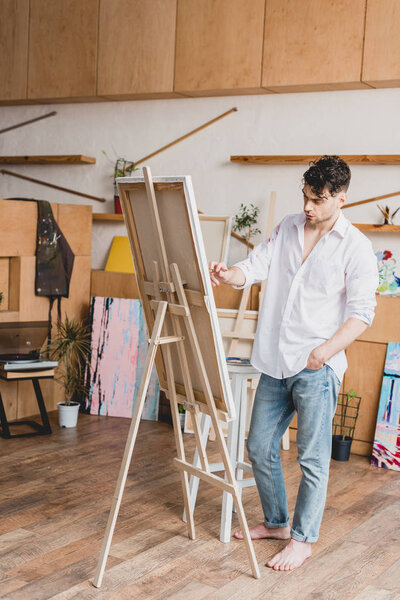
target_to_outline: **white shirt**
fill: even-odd
[[[377,262],[370,240],[348,221],[340,210],[340,215],[331,229],[317,243],[303,264],[305,213],[287,215],[274,230],[269,239],[256,247],[245,260],[234,264],[243,271],[246,279],[244,286],[234,286],[241,289],[261,280],[268,279],[264,300],[260,310],[251,360],[252,365],[260,371],[275,378],[280,379],[295,375],[306,367],[309,355],[314,348],[330,338],[350,316],[372,325],[376,303],[375,293],[379,280]],[[347,366],[346,353],[342,350],[326,361],[341,381]]]

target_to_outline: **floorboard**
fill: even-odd
[[[261,540],[254,543],[261,570],[261,580],[252,579],[243,543],[233,540],[228,544],[219,543],[221,493],[201,483],[195,513],[196,541],[189,541],[182,519],[182,499],[179,475],[173,468],[175,445],[172,429],[168,424],[143,421],[140,428],[102,587],[98,590],[91,584],[111,503],[129,426],[127,419],[80,415],[77,429],[60,429],[56,423],[57,414],[50,413],[53,434],[41,437],[0,440],[0,598],[11,600],[204,600],[254,600],[400,600],[400,473],[370,466],[368,458],[352,455],[347,463],[332,462],[326,508],[319,541],[314,546],[313,556],[296,572],[278,573],[262,565],[287,542],[276,540]],[[290,451],[282,453],[290,513],[292,514],[301,474],[296,459],[296,445],[292,442]],[[255,487],[243,491],[244,508],[250,525],[261,521],[260,505]],[[194,437],[187,433],[184,437],[190,459],[194,449]],[[219,460],[214,443],[209,443],[210,462]],[[237,528],[237,517],[233,515],[233,526]]]

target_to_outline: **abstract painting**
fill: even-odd
[[[385,250],[376,252],[379,274],[379,284],[377,290],[377,294],[384,295],[400,295],[400,253],[393,252],[389,250]]]
[[[90,365],[90,372],[88,376],[88,396],[86,400],[86,409],[90,414],[114,416],[131,418],[132,416],[142,376],[148,345],[148,333],[140,300],[113,298],[93,297],[91,303],[91,319],[92,331]],[[143,419],[157,420],[158,410],[159,385],[155,369],[153,369],[143,411]]]
[[[371,461],[372,465],[400,471],[400,343],[389,343],[387,351],[379,405],[376,429]]]

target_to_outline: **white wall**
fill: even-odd
[[[70,203],[91,203],[95,212],[113,212],[112,163],[101,153],[104,149],[113,161],[117,156],[137,160],[235,105],[238,111],[148,161],[154,175],[192,175],[198,208],[206,213],[233,216],[238,210],[241,202],[252,202],[260,207],[260,229],[265,230],[269,197],[271,190],[277,190],[276,223],[287,214],[302,211],[301,178],[306,166],[256,166],[230,163],[230,154],[400,154],[400,129],[399,125],[400,89],[353,91],[274,95],[53,105],[0,107],[0,128],[55,110],[59,114],[46,120],[0,135],[0,155],[58,154],[84,154],[97,157],[96,166],[39,165],[6,167],[23,174],[110,199],[105,205],[7,176],[0,176],[0,197],[24,196]],[[349,202],[400,190],[400,166],[353,166]],[[124,225],[93,223],[93,269],[103,269],[113,235],[125,235]],[[354,222],[379,223],[381,219],[375,203],[345,210],[345,215]],[[400,237],[396,234],[381,234],[371,233],[375,249],[400,249]],[[231,262],[243,257],[246,248],[233,240],[231,246]],[[386,201],[393,208],[400,205],[400,196]],[[396,222],[400,223],[400,212]]]

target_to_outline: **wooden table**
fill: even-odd
[[[47,369],[32,371],[7,371],[0,365],[0,380],[7,381],[32,380],[33,385],[42,421],[42,423],[29,420],[23,420],[8,422],[2,398],[0,392],[0,436],[7,439],[18,437],[29,437],[39,435],[47,435],[52,433],[39,382],[40,379],[50,379],[54,377],[55,373],[55,369]],[[10,426],[16,426],[27,425],[33,428],[34,431],[16,434],[10,432]]]

